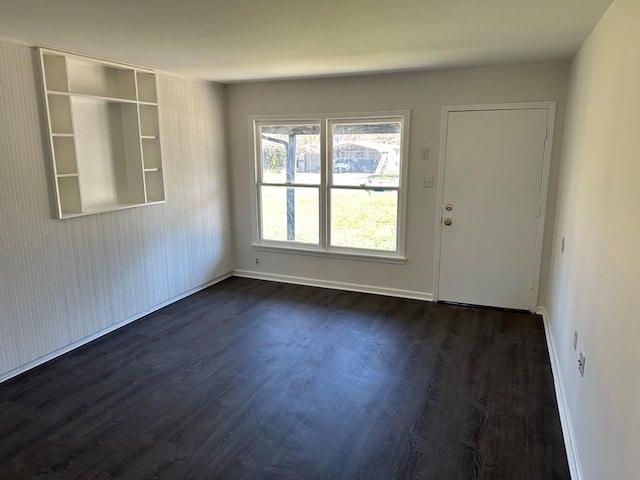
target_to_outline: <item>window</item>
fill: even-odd
[[[327,116],[305,119],[270,117],[252,117],[255,139],[255,167],[256,247],[267,249],[284,249],[314,254],[329,254],[402,260],[404,253],[404,232],[405,178],[407,147],[408,112],[395,112],[390,114],[363,116]]]

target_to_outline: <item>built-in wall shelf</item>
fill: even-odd
[[[47,113],[58,218],[66,218],[165,202],[165,193],[159,130],[156,77],[153,71],[41,48],[40,53]]]

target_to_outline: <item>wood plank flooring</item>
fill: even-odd
[[[456,306],[236,278],[231,278],[0,385],[0,479],[9,479],[412,479],[459,480],[476,479],[570,479],[541,319],[528,314]]]

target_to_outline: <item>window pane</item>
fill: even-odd
[[[332,123],[332,148],[333,156],[331,165],[334,185],[378,185],[399,186],[399,179],[401,155],[401,122],[384,122],[348,123]]]
[[[280,187],[262,186],[260,190],[261,194],[261,211],[262,227],[261,238],[265,240],[283,241],[319,244],[319,192],[317,188],[293,187]]]
[[[262,177],[262,181],[268,183],[287,183],[320,184],[320,126],[316,124],[302,124],[300,125],[263,125],[259,127],[260,134]]]
[[[350,190],[342,189],[331,189],[331,246],[394,251],[398,248],[396,235],[398,195],[396,191]]]

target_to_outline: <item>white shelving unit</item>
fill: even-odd
[[[159,131],[156,77],[155,72],[47,49],[40,49],[54,175],[58,217],[65,218],[164,202],[165,194]]]

